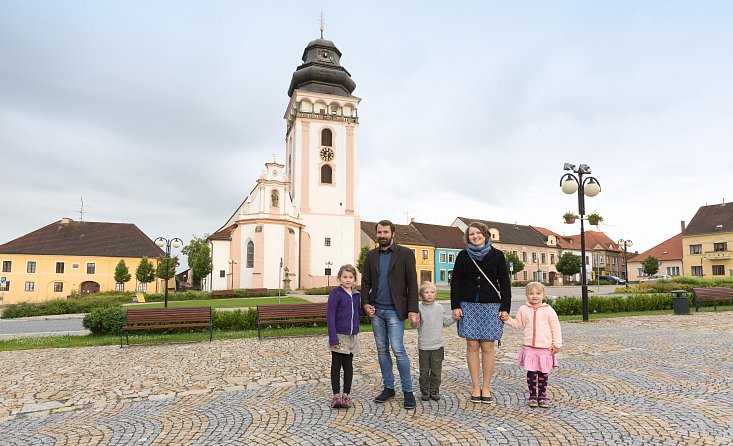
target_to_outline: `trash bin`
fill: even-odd
[[[674,314],[679,315],[689,315],[690,313],[689,302],[686,290],[671,290],[672,298],[672,303]]]

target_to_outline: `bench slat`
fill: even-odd
[[[702,301],[712,301],[715,311],[717,311],[717,307],[716,302],[718,301],[733,300],[733,288],[723,287],[707,287],[703,288],[692,288],[692,290],[695,301],[696,312],[698,311]]]

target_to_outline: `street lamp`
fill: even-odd
[[[164,307],[167,308],[168,304],[168,286],[169,264],[171,249],[171,244],[174,248],[178,248],[183,245],[183,241],[178,238],[173,238],[169,240],[163,237],[159,237],[154,240],[156,245],[161,248],[165,247],[165,251],[166,255],[165,260],[165,292],[164,290],[165,300]]]
[[[229,276],[230,274],[230,279],[231,283],[230,290],[233,290],[233,283],[234,265],[238,264],[237,260],[233,259],[229,259],[228,262],[230,266],[230,271]]]
[[[325,274],[327,277],[327,290],[330,286],[330,283],[331,267],[334,264],[330,261],[326,261],[325,264],[326,268],[325,269]]]
[[[578,193],[578,203],[580,219],[581,260],[582,270],[581,274],[582,314],[583,321],[589,321],[588,313],[589,312],[587,282],[586,273],[585,250],[584,225],[583,220],[585,213],[585,207],[584,196],[593,197],[597,195],[601,190],[601,186],[595,177],[589,176],[584,179],[584,175],[591,175],[591,168],[585,164],[581,164],[577,167],[569,163],[564,163],[563,169],[574,173],[566,173],[561,177],[560,184],[562,191],[567,194]]]
[[[630,240],[625,240],[621,239],[617,242],[620,248],[622,247],[624,252],[624,258],[623,256],[624,264],[625,276],[624,278],[626,282],[626,288],[628,288],[628,283],[629,279],[628,275],[627,254],[627,248],[633,246],[633,242]]]

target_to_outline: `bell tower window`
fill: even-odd
[[[332,182],[332,168],[330,165],[326,164],[321,167],[321,183],[324,184],[331,184]]]
[[[321,145],[324,146],[332,146],[332,133],[330,129],[323,129],[321,133]]]
[[[271,194],[271,203],[272,207],[278,207],[279,205],[279,194],[277,190],[273,190]]]

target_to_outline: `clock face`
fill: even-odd
[[[323,147],[320,152],[320,156],[322,160],[327,161],[331,161],[333,158],[334,154],[333,150],[329,147]]]

